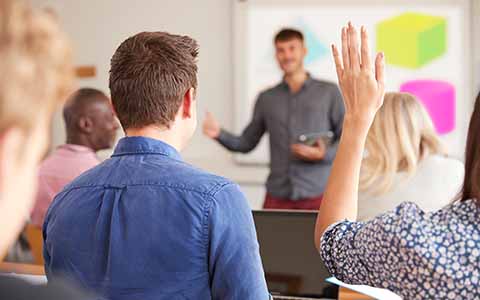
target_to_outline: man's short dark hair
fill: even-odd
[[[291,41],[289,40],[297,39],[303,42],[304,41],[304,37],[302,33],[298,30],[291,28],[285,28],[281,30],[275,35],[274,41],[275,42],[273,43]]]
[[[141,32],[127,39],[118,47],[111,60],[110,78],[109,84],[113,106],[124,130],[131,128],[139,128],[151,125],[155,125],[169,127],[180,107],[185,93],[191,88],[197,88],[197,69],[196,60],[198,53],[198,43],[188,36],[173,35],[165,32]]]
[[[78,118],[83,117],[83,115],[90,105],[97,102],[104,101],[108,102],[109,101],[108,97],[101,91],[96,88],[81,88],[72,94],[68,99],[64,106],[63,111],[63,116],[66,126],[67,131],[76,130],[77,122]]]

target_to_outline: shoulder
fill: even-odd
[[[458,181],[463,181],[464,169],[464,164],[460,161],[456,159],[445,156],[439,155],[430,155],[423,160],[420,165],[420,172],[429,173],[425,175],[431,176],[433,174],[442,174],[443,181],[447,181],[451,183],[455,183]]]
[[[175,160],[167,160],[153,158],[146,161],[144,166],[140,167],[135,165],[136,161],[127,162],[127,161],[118,162],[112,159],[107,160],[95,167],[82,174],[64,189],[64,192],[73,189],[84,187],[109,186],[127,187],[140,186],[148,186],[152,188],[166,189],[171,188],[179,192],[183,191],[212,196],[224,187],[233,184],[230,180],[213,174],[203,170],[183,161]]]
[[[424,163],[433,167],[443,168],[447,168],[453,170],[462,170],[462,172],[464,168],[464,164],[459,160],[447,156],[439,155],[431,155],[426,158],[425,159]]]
[[[281,82],[277,84],[264,89],[259,93],[257,98],[257,102],[260,102],[277,97],[279,95],[285,94],[286,90],[285,84]]]
[[[472,220],[476,223],[480,216],[480,209],[475,200],[470,199],[463,201],[457,201],[453,202],[441,209],[433,212],[429,213],[429,218],[438,224],[445,223],[455,223],[459,220]]]
[[[194,187],[198,192],[204,193],[210,196],[214,196],[219,193],[226,189],[238,188],[238,185],[234,183],[230,180],[221,176],[216,175],[191,165],[183,162],[179,162],[184,176],[183,180],[178,180],[186,185]]]
[[[343,104],[343,99],[341,95],[341,92],[337,84],[334,83],[329,81],[321,80],[312,78],[311,86],[313,87],[312,91],[319,95],[322,95],[322,98],[326,97],[329,99],[331,99],[331,103],[339,104]]]
[[[323,239],[338,239],[344,236],[356,236],[359,242],[371,242],[372,238],[378,241],[387,241],[391,243],[401,237],[400,233],[413,225],[415,227],[426,220],[426,214],[417,204],[410,202],[403,202],[394,209],[379,215],[366,222],[352,222],[346,221],[337,223],[330,226],[325,232]]]
[[[325,80],[315,79],[317,78],[312,78],[312,82],[315,86],[320,87],[325,89],[338,90],[339,90],[338,85],[333,82]]]
[[[59,164],[61,160],[61,156],[58,153],[58,149],[55,149],[40,163],[39,168],[39,175],[42,176],[48,175],[53,172],[60,167]]]

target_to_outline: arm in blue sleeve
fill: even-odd
[[[253,299],[257,300],[270,299],[265,279],[252,213],[247,201],[237,185],[228,184],[215,194],[210,207],[209,230],[209,269],[213,299]]]
[[[255,106],[252,120],[251,121],[244,130],[240,136],[234,135],[222,129],[217,141],[230,151],[245,153],[248,153],[256,147],[260,141],[266,130],[264,115],[264,112],[262,106],[262,96],[260,95],[257,100]]]

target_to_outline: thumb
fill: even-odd
[[[205,115],[207,119],[211,120],[215,118],[214,117],[213,115],[210,111],[206,111],[206,115]]]

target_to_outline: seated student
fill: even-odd
[[[384,93],[384,61],[382,53],[378,55],[374,67],[369,58],[368,38],[365,29],[361,30],[361,52],[357,39],[357,31],[350,25],[342,30],[342,60],[336,48],[333,49],[339,80],[346,107],[345,121],[342,136],[323,202],[319,212],[315,232],[315,243],[329,271],[340,280],[354,284],[364,284],[391,290],[405,299],[478,299],[480,295],[480,209],[478,205],[480,197],[480,135],[480,94],[477,98],[469,129],[466,152],[465,177],[462,194],[456,202],[436,212],[426,213],[414,203],[406,202],[394,209],[367,222],[355,222],[357,211],[357,195],[360,170],[365,141],[376,112],[382,104]]]
[[[445,156],[439,139],[435,132],[430,117],[419,101],[412,95],[405,93],[386,93],[383,105],[377,113],[367,136],[365,147],[367,155],[362,162],[360,177],[360,191],[358,203],[358,220],[366,220],[394,208],[406,199],[416,204],[426,212],[437,210],[450,203],[460,190],[463,179],[464,165],[459,161]]]
[[[109,83],[113,106],[127,137],[120,140],[111,158],[78,177],[57,196],[48,210],[43,230],[45,266],[48,276],[61,274],[108,299],[256,299],[269,299],[251,211],[245,198],[238,186],[226,179],[209,174],[184,162],[179,152],[186,147],[196,128],[197,44],[192,38],[160,32],[142,32],[125,40],[112,57]]]
[[[111,148],[116,138],[116,132],[119,126],[111,107],[110,100],[103,92],[90,88],[82,88],[72,94],[63,109],[63,117],[65,122],[67,138],[66,144],[60,146],[41,163],[39,170],[39,187],[34,208],[31,215],[31,222],[41,228],[43,223],[46,212],[53,199],[65,186],[82,173],[100,163],[96,153],[98,151]]]
[[[0,257],[2,257],[8,247],[18,235],[24,224],[25,218],[32,206],[37,185],[36,170],[47,146],[49,127],[53,113],[70,90],[73,73],[71,61],[71,49],[64,35],[48,13],[34,10],[19,0],[1,0],[0,5],[0,68],[1,72],[0,83]],[[13,299],[20,300],[91,299],[62,285],[55,284],[47,286],[32,285],[22,280],[4,275],[0,277],[0,299]]]

